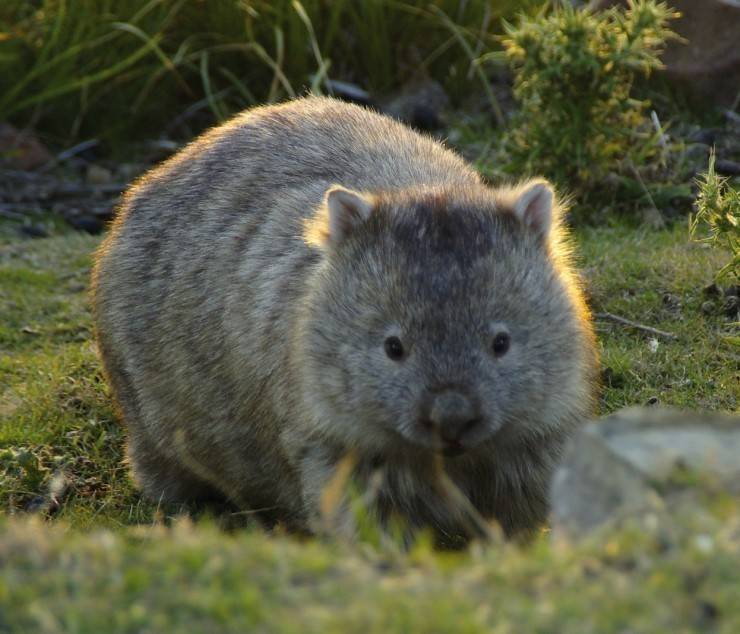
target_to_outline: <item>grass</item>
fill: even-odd
[[[276,0],[193,2],[177,0],[5,0],[0,5],[0,118],[24,126],[30,123],[47,138],[61,145],[92,136],[108,141],[144,138],[163,133],[188,135],[247,106],[291,97],[307,90],[330,92],[324,80],[328,78],[356,82],[377,97],[413,78],[431,76],[445,84],[452,94],[469,94],[482,84],[496,105],[485,76],[472,59],[498,45],[494,35],[500,31],[500,19],[541,3],[537,0],[508,0],[496,3],[468,2],[461,0],[370,0],[362,3],[349,0]]]
[[[740,369],[738,363],[738,348],[729,339],[735,325],[718,308],[707,314],[701,309],[707,300],[704,291],[727,256],[724,251],[688,242],[687,225],[677,222],[669,230],[659,231],[622,226],[582,230],[579,241],[594,312],[610,312],[676,335],[676,341],[657,338],[657,349],[651,347],[651,337],[608,322],[598,321],[603,367],[610,369],[602,398],[602,412],[607,413],[624,406],[645,404],[655,396],[662,405],[686,408],[737,411],[740,406]]]
[[[10,521],[0,524],[0,631],[55,633],[213,632],[430,633],[524,632],[535,633],[572,632],[600,634],[674,632],[712,632],[730,634],[740,629],[740,562],[738,556],[740,515],[736,500],[726,500],[721,512],[695,518],[689,513],[672,522],[660,522],[652,515],[625,527],[616,535],[600,535],[577,545],[542,538],[525,552],[511,544],[498,543],[488,548],[475,547],[464,553],[438,554],[422,541],[407,553],[366,549],[315,540],[304,541],[252,531],[224,534],[211,526],[179,521],[170,530],[159,525],[122,532],[105,530],[83,533],[35,522]]]
[[[59,513],[63,517],[71,517],[75,525],[122,523],[128,518],[149,519],[151,515],[135,515],[137,501],[127,481],[121,461],[122,430],[115,420],[91,341],[91,324],[85,294],[90,263],[88,254],[98,240],[79,234],[70,234],[38,242],[6,241],[0,248],[0,311],[3,317],[0,327],[0,483],[2,506],[7,511],[33,502],[56,471],[65,471],[75,492]]]

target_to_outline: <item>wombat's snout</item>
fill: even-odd
[[[473,398],[456,388],[447,388],[440,390],[427,391],[422,400],[420,411],[419,424],[423,433],[432,435],[442,441],[445,450],[460,451],[464,450],[464,440],[483,420],[477,400]]]

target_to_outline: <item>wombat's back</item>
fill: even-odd
[[[114,226],[99,252],[94,273],[93,303],[98,341],[105,368],[129,431],[129,455],[139,482],[151,496],[178,499],[200,497],[211,488],[226,489],[233,500],[251,506],[280,503],[290,508],[294,477],[278,442],[281,421],[271,406],[271,390],[280,389],[280,374],[287,355],[292,310],[317,257],[302,241],[303,220],[314,212],[328,186],[336,183],[355,190],[384,191],[416,185],[433,186],[455,183],[479,187],[479,177],[457,156],[396,122],[356,106],[324,98],[307,98],[282,105],[251,110],[212,130],[135,184],[125,196]]]

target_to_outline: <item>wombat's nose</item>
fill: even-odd
[[[480,423],[482,419],[477,405],[470,397],[454,389],[447,389],[440,392],[430,394],[423,400],[420,421],[423,427],[437,434],[448,444],[458,444],[463,438],[467,434]]]

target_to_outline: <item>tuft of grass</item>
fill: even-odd
[[[709,161],[708,170],[697,179],[699,190],[696,202],[696,214],[690,218],[690,234],[693,239],[714,246],[720,245],[730,252],[730,261],[718,271],[716,277],[718,281],[727,280],[735,284],[740,284],[740,190],[730,184],[730,179],[717,176],[715,169],[715,154],[711,153]],[[706,232],[706,237],[699,237],[700,232]]]
[[[385,93],[417,75],[430,76],[444,82],[453,93],[467,93],[480,82],[487,88],[487,77],[480,71],[470,73],[474,55],[495,45],[501,17],[537,4],[536,0],[508,0],[494,4],[453,0],[370,0],[364,3],[347,0],[221,0],[207,3],[176,0],[7,0],[0,4],[0,120],[9,119],[20,125],[33,124],[37,129],[65,144],[92,135],[107,141],[140,138],[167,130],[189,135],[247,106],[292,97],[307,90],[326,92],[326,78],[356,82],[376,95]]]

